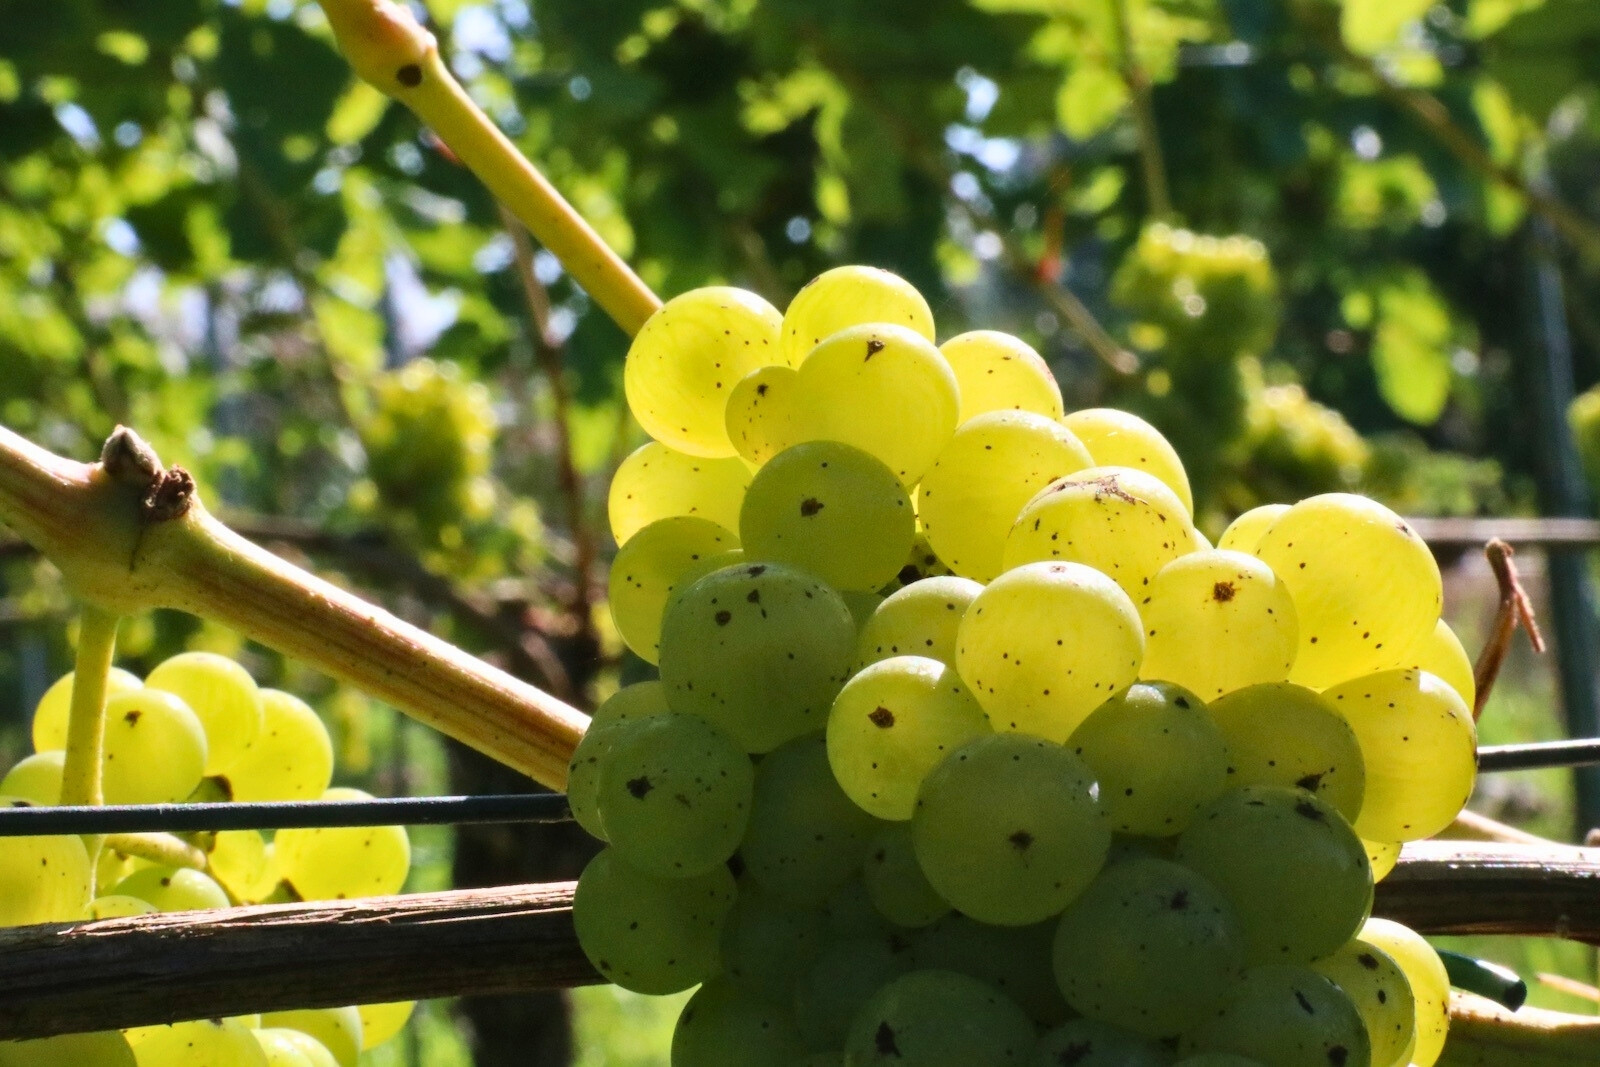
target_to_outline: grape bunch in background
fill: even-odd
[[[579,822],[608,844],[581,876],[573,916],[585,953],[611,982],[652,995],[698,988],[682,1014],[672,1046],[674,1067],[761,1065],[1389,1067],[1435,1063],[1448,1026],[1448,978],[1431,947],[1402,925],[1370,918],[1374,883],[1391,869],[1402,844],[1443,830],[1466,803],[1476,772],[1471,665],[1441,616],[1441,577],[1429,550],[1399,516],[1362,496],[1332,494],[1246,512],[1211,546],[1194,525],[1189,484],[1180,457],[1147,422],[1110,408],[1068,412],[1043,360],[1018,338],[981,330],[936,343],[932,313],[913,287],[885,271],[847,266],[814,279],[782,314],[746,291],[707,287],[670,300],[635,338],[624,372],[629,406],[653,439],[623,463],[611,490],[613,616],[625,641],[660,677],[621,689],[600,707],[572,762],[568,796]]]
[[[77,835],[0,838],[0,926],[115,918],[158,912],[218,908],[243,903],[341,899],[399,892],[409,872],[412,854],[404,827],[277,830],[270,841],[254,830],[183,835],[204,857],[203,867],[166,865],[138,842],[110,837],[95,857]],[[326,729],[316,712],[292,694],[259,686],[243,666],[218,654],[189,651],[158,664],[144,680],[117,668],[108,677],[101,787],[107,804],[154,804],[193,801],[299,801],[365,798],[359,790],[331,787],[335,753]],[[360,1052],[394,1037],[412,1012],[410,1003],[280,1013],[53,1038],[42,1042],[0,1043],[0,1067],[47,1067],[54,1064],[101,1067],[354,1067]],[[0,805],[54,805],[60,802],[73,677],[70,673],[45,692],[32,721],[34,752],[0,778]]]

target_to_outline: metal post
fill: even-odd
[[[1538,217],[1530,225],[1529,244],[1533,293],[1533,330],[1540,343],[1540,356],[1529,361],[1534,387],[1539,453],[1539,486],[1543,513],[1558,516],[1589,516],[1589,496],[1576,447],[1568,427],[1567,414],[1574,393],[1571,343],[1554,231],[1546,221]],[[1549,547],[1548,555],[1555,651],[1569,737],[1600,736],[1600,700],[1596,687],[1600,634],[1584,551]],[[1579,835],[1600,824],[1600,767],[1574,770]]]

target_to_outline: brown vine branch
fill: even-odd
[[[168,470],[143,483],[111,477],[101,464],[82,464],[54,455],[0,426],[0,518],[54,562],[75,594],[105,611],[127,615],[162,606],[208,618],[346,682],[555,789],[564,788],[568,761],[588,718],[563,701],[480,660],[256,546],[210,516],[197,497],[187,496],[183,514],[172,514],[157,492],[155,513],[145,503],[158,482],[180,483]]]
[[[1511,646],[1515,630],[1519,624],[1525,629],[1535,651],[1541,654],[1545,651],[1545,642],[1537,623],[1530,599],[1522,585],[1514,560],[1514,549],[1504,541],[1494,537],[1485,545],[1484,553],[1494,573],[1499,589],[1499,604],[1493,632],[1480,653],[1474,671],[1476,696],[1473,711],[1475,719],[1481,717]]]
[[[0,931],[0,1039],[294,1008],[552,988],[600,981],[576,943],[570,916],[571,882],[308,904],[262,906]],[[1485,933],[1560,936],[1600,943],[1600,849],[1424,842],[1408,845],[1396,870],[1379,888],[1376,912],[1428,933]]]

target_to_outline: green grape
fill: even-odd
[[[66,749],[74,675],[69,672],[49,687],[37,705],[32,722],[32,739],[35,750],[41,752]],[[113,667],[108,673],[106,690],[107,698],[115,694],[139,689],[143,684],[138,677],[125,670]]]
[[[864,1005],[852,1023],[845,1048],[846,1062],[854,1066],[912,1063],[922,1067],[1006,1067],[1022,1062],[1035,1045],[1034,1025],[1017,1005],[989,986],[960,973],[936,970],[919,970],[902,976],[885,985]]]
[[[328,1050],[340,1067],[356,1067],[363,1045],[362,1022],[359,1009],[350,1007],[282,1011],[262,1014],[262,1027],[293,1030],[309,1036]]]
[[[881,819],[902,820],[911,818],[922,779],[948,754],[975,737],[992,732],[982,709],[962,683],[954,668],[938,661],[917,656],[898,656],[872,664],[853,677],[835,698],[827,725],[827,751],[835,778],[848,796],[863,809]]]
[[[93,869],[81,837],[72,835],[0,838],[0,927],[77,920],[85,915],[92,895]],[[0,795],[0,808],[32,807],[28,800]]]
[[[1235,988],[1233,1000],[1185,1036],[1187,1047],[1239,1054],[1276,1067],[1368,1067],[1372,1063],[1370,1047],[1364,1024],[1352,1001],[1330,981],[1307,967],[1288,964],[1269,964],[1247,970]]]
[[[121,1033],[116,1031],[70,1034],[30,1041],[0,1041],[0,1067],[137,1067],[133,1051]]]
[[[825,918],[827,932],[830,938],[852,938],[890,936],[898,931],[877,910],[862,878],[853,875],[829,894],[820,909]],[[903,824],[875,823],[875,830]]]
[[[723,973],[760,996],[776,1003],[788,1003],[798,980],[820,954],[826,942],[827,916],[817,908],[796,906],[762,889],[759,883],[746,879],[740,884],[738,896],[726,918],[721,937],[721,957]]]
[[[706,572],[700,565],[740,546],[738,536],[709,519],[685,516],[659,520],[645,527],[618,550],[609,575],[609,598],[612,615],[618,630],[628,647],[649,663],[659,663],[664,611],[673,592]]]
[[[793,996],[795,1021],[800,1035],[807,1047],[813,1050],[837,1049],[845,1044],[853,1018],[877,991],[910,969],[909,953],[892,946],[889,937],[839,939],[829,943],[797,982]]]
[[[956,661],[961,676],[997,730],[1019,731],[1062,742],[1095,708],[1136,679],[1143,657],[1142,625],[1130,598],[1106,575],[1076,563],[1034,563],[1008,571],[986,587],[969,605],[958,630]]]
[[[1168,1036],[1194,1025],[1220,1007],[1244,961],[1244,936],[1231,904],[1218,889],[1197,873],[1170,861],[1134,856],[1113,863],[1065,910],[1054,938],[1054,970],[1068,1004],[1087,1017],[1112,1023],[1148,1037]]]
[[[668,517],[691,516],[708,519],[729,530],[737,527],[740,507],[751,477],[747,466],[737,458],[707,459],[678,452],[654,440],[628,455],[613,476],[608,499],[608,517],[615,541],[620,547],[648,524]]]
[[[568,803],[577,822],[592,836],[603,841],[607,839],[599,809],[599,792],[602,768],[615,736],[615,728],[618,724],[669,713],[664,687],[659,680],[650,680],[623,687],[602,703],[593,716],[570,761],[567,788]]]
[[[1234,519],[1218,539],[1216,548],[1254,554],[1263,536],[1276,520],[1289,510],[1289,504],[1267,504],[1248,510]]]
[[[874,323],[846,329],[827,337],[808,354],[799,368],[799,415],[808,440],[834,440],[857,447],[885,463],[907,487],[917,484],[955,432],[960,395],[953,371],[930,341],[901,326]]]
[[[1093,458],[1093,465],[1131,468],[1145,471],[1163,482],[1182,503],[1185,515],[1193,512],[1193,497],[1187,473],[1177,451],[1156,428],[1136,415],[1113,408],[1082,409],[1069,414],[1061,420],[1080,440]]]
[[[862,878],[869,898],[879,914],[899,928],[920,928],[932,924],[950,912],[950,907],[930,884],[917,861],[908,823],[897,823],[884,829],[873,841],[864,864]]]
[[[261,698],[256,682],[241,665],[221,655],[207,652],[186,652],[170,658],[155,667],[145,678],[145,687],[170,693],[180,698],[200,720],[207,742],[206,775],[224,774],[248,748],[261,730],[263,717]]]
[[[1431,1067],[1439,1058],[1445,1046],[1450,1020],[1450,980],[1443,963],[1431,945],[1420,935],[1401,924],[1389,920],[1374,918],[1368,920],[1359,932],[1359,940],[1385,952],[1402,970],[1412,993],[1415,1010],[1415,1043],[1411,1055],[1411,1063],[1416,1067]]]
[[[1332,982],[1349,997],[1361,1016],[1368,1033],[1374,1067],[1392,1067],[1410,1062],[1409,1052],[1415,1043],[1416,1006],[1406,975],[1394,958],[1380,948],[1355,939],[1324,958],[1313,963],[1311,968]]]
[[[1004,733],[980,737],[950,755],[925,777],[911,825],[917,857],[932,886],[956,909],[979,921],[1003,925],[1027,925],[1058,913],[1089,885],[1104,863],[1111,836],[1091,771],[1079,758],[1058,745],[1026,734]]]
[[[1246,939],[1247,957],[1252,962],[1304,963],[1325,956],[1350,939],[1370,912],[1373,896],[1371,871],[1362,843],[1336,809],[1305,791],[1272,787],[1247,787],[1230,792],[1198,816],[1179,839],[1174,858],[1213,883],[1233,905]]]
[[[845,590],[841,590],[840,595],[849,609],[858,634],[885,598],[877,593]]]
[[[52,806],[60,803],[65,753],[59,750],[36,753],[25,758],[12,767],[0,781],[0,795],[19,798],[40,806]]]
[[[235,1019],[210,1019],[198,1021],[139,1028],[125,1032],[139,1067],[270,1067],[265,1052],[250,1029]]]
[[[199,784],[207,761],[207,738],[201,721],[181,698],[159,689],[143,688],[116,694],[107,700],[103,740],[102,775],[104,801],[108,804],[146,804],[178,802],[188,797]]]
[[[756,769],[754,799],[745,838],[740,850],[748,876],[777,897],[801,906],[820,906],[830,894],[851,879],[859,869],[880,824],[853,803],[833,778],[823,737],[813,734],[795,739],[764,758]]]
[[[363,1005],[357,1008],[361,1021],[362,1051],[370,1050],[383,1044],[400,1033],[414,1013],[416,1002],[411,1001]]]
[[[701,874],[727,862],[739,845],[749,815],[754,775],[748,755],[721,731],[698,717],[670,714],[640,718],[617,726],[602,768],[598,800],[601,821],[618,856],[642,871],[662,877],[684,877]]]
[[[1465,805],[1475,784],[1477,736],[1473,716],[1454,689],[1433,674],[1415,669],[1397,669],[1350,680],[1322,694],[1348,722],[1359,743],[1366,770],[1365,799],[1355,825],[1362,836],[1379,841],[1412,841],[1431,837],[1450,824]]]
[[[1362,840],[1373,872],[1374,883],[1380,882],[1391,873],[1396,865],[1402,849],[1402,842],[1375,842]]]
[[[94,920],[100,920],[129,917],[155,913],[158,909],[148,902],[135,897],[118,894],[108,894],[95,897],[90,903],[88,917]]]
[[[935,335],[933,316],[924,298],[906,280],[879,268],[853,265],[833,268],[812,279],[792,300],[783,317],[778,362],[797,367],[821,341],[847,328],[864,324],[888,323],[904,327],[932,343]]]
[[[765,300],[752,293],[728,287],[706,287],[680,294],[654,313],[633,339],[624,366],[624,387],[629,409],[649,435],[681,453],[708,458],[728,457],[736,454],[724,424],[724,405],[733,387],[753,369],[783,361],[776,346],[782,318]]]
[[[408,835],[402,826],[377,826],[312,829],[289,829],[278,831],[274,839],[274,857],[283,877],[304,900],[342,899],[399,893],[410,870],[411,853]],[[322,795],[325,800],[352,800],[371,799],[368,793],[354,789],[333,787]]]
[[[729,397],[725,413],[725,429],[741,460],[750,468],[758,468],[775,456],[805,439],[799,371],[785,365],[775,365],[754,369],[738,382]]]
[[[1181,684],[1209,700],[1253,684],[1284,681],[1290,675],[1298,644],[1298,628],[1294,604],[1285,587],[1266,564],[1252,556],[1229,550],[1198,550],[1171,561],[1157,573],[1139,607],[1145,626],[1145,654],[1142,676]]]
[[[1163,482],[1147,472],[1122,467],[1091,467],[1055,481],[1034,496],[1020,512],[1005,545],[1004,562],[1006,569],[1041,560],[1083,563],[1113,578],[1129,596],[1139,600],[1148,594],[1148,585],[1163,566],[1193,549],[1192,524],[1181,502]]]
[[[1061,1067],[1064,1063],[1076,1067],[1164,1067],[1171,1063],[1171,1057],[1160,1046],[1133,1032],[1094,1019],[1082,1018],[1064,1023],[1042,1037],[1028,1067]]]
[[[1441,614],[1442,588],[1439,568],[1427,546],[1397,514],[1377,502],[1351,494],[1333,493],[1302,500],[1277,519],[1262,538],[1254,553],[1269,565],[1287,587],[1297,609],[1300,643],[1291,680],[1318,689],[1398,664],[1432,631]]]
[[[1187,1057],[1176,1063],[1172,1067],[1270,1067],[1257,1060],[1228,1053],[1206,1052]]]
[[[641,994],[662,995],[683,991],[715,975],[719,968],[719,945],[723,924],[736,892],[732,875],[724,868],[688,879],[659,879],[628,867],[608,847],[590,860],[579,880],[573,903],[573,922],[582,949],[601,974],[619,986]]]
[[[752,752],[766,752],[797,736],[824,728],[831,703],[850,672],[856,645],[855,623],[844,601],[826,584],[802,572],[776,564],[753,563],[720,569],[684,587],[667,605],[662,624],[662,679],[673,710],[707,719]]]
[[[674,1067],[745,1067],[751,1063],[779,1067],[803,1067],[807,1051],[796,1027],[792,1012],[787,1007],[760,997],[752,991],[727,978],[713,978],[700,987],[684,1007],[671,1038],[671,1062]]]
[[[297,697],[277,689],[261,689],[262,729],[225,775],[233,801],[314,800],[331,785],[334,762],[332,743],[326,727],[315,711]]]
[[[326,1048],[307,1035],[296,1030],[277,1028],[254,1028],[252,1032],[266,1057],[268,1067],[340,1067],[339,1063]]]
[[[945,342],[940,349],[956,376],[960,391],[959,422],[964,423],[981,414],[997,411],[1030,411],[1051,420],[1061,420],[1064,410],[1060,388],[1045,362],[1032,347],[1013,335],[991,330],[977,330],[961,334]]]
[[[1000,574],[1008,536],[1021,511],[1038,492],[1055,480],[1093,466],[1088,452],[1070,431],[1057,422],[1030,412],[994,411],[962,423],[925,475],[919,487],[918,514],[930,546],[956,574],[986,582]]]
[[[932,925],[910,934],[913,962],[917,968],[958,972],[976,979],[1008,996],[1038,1025],[1055,1026],[1073,1015],[1063,998],[1053,970],[1051,950],[1054,921],[1024,926],[997,926],[985,924],[961,914],[949,914]]]
[[[841,590],[872,591],[894,578],[914,543],[916,522],[908,494],[892,472],[874,457],[853,447],[833,441],[813,441],[786,449],[757,472],[745,497],[739,520],[740,539],[750,560],[785,564],[815,575]]]
[[[969,579],[948,575],[919,579],[897,590],[881,602],[861,630],[858,645],[858,664],[862,667],[893,656],[908,655],[924,656],[955,667],[958,627],[967,608],[983,589],[983,585]]]
[[[1362,809],[1367,779],[1362,749],[1354,732],[1332,704],[1322,696],[1291,682],[1255,684],[1212,701],[1209,712],[1227,740],[1229,755],[1229,781],[1231,786],[1279,786],[1299,788],[1318,795],[1353,823]]]
[[[145,901],[159,911],[188,911],[229,907],[231,902],[222,887],[206,874],[193,869],[154,865],[141,868],[126,877],[113,888],[113,895],[129,896]]]
[[[1087,717],[1067,741],[1067,747],[1084,760],[1099,782],[1101,802],[1112,829],[1119,833],[1163,837],[1181,833],[1199,811],[1213,802],[1228,788],[1228,750],[1224,737],[1198,697],[1179,686],[1161,682],[1135,684],[1112,697]]]
[[[1444,680],[1458,695],[1467,708],[1474,709],[1477,695],[1474,666],[1457,636],[1442,618],[1436,624],[1433,632],[1411,651],[1408,665],[1428,672]]]

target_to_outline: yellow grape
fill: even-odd
[[[685,516],[658,520],[638,532],[617,553],[610,572],[609,595],[611,611],[619,632],[630,648],[649,663],[658,663],[662,614],[674,589],[705,572],[700,565],[740,546],[738,536],[709,519]]]
[[[641,425],[654,438],[679,451],[708,458],[727,457],[736,454],[724,423],[724,406],[735,385],[753,369],[780,361],[776,345],[782,317],[762,298],[746,291],[727,287],[705,287],[675,297],[652,315],[632,342],[624,367],[624,386],[629,408]]]
[[[747,560],[782,563],[813,574],[840,590],[868,592],[883,586],[897,575],[914,543],[916,521],[906,489],[883,463],[859,449],[833,441],[813,441],[791,447],[767,463],[753,478],[739,517],[739,533]]]
[[[37,753],[66,748],[74,674],[69,672],[48,688],[36,707],[32,724],[32,739]],[[107,680],[107,696],[122,692],[139,689],[143,684],[138,677],[125,670],[113,667],[109,672]]]
[[[1309,689],[1287,682],[1255,684],[1220,697],[1209,706],[1213,718],[1226,737],[1229,751],[1229,779],[1232,786],[1281,786],[1301,789],[1319,796],[1353,824],[1361,810],[1367,782],[1362,748],[1354,731],[1329,700]]]
[[[107,894],[96,897],[90,902],[89,917],[95,920],[99,920],[128,917],[155,913],[158,909],[148,902],[136,897],[119,894]]]
[[[0,1067],[136,1067],[136,1059],[125,1037],[118,1031],[70,1034],[29,1041],[0,1041]]]
[[[1416,1042],[1411,1054],[1411,1063],[1416,1067],[1432,1067],[1443,1051],[1449,1027],[1450,981],[1444,965],[1431,945],[1421,936],[1403,925],[1389,920],[1375,918],[1367,920],[1357,938],[1385,951],[1403,971],[1412,992],[1416,1011]]]
[[[86,914],[92,893],[92,867],[82,839],[76,835],[0,837],[0,927],[81,919]],[[21,798],[0,796],[0,808],[33,806]]]
[[[945,575],[920,579],[894,592],[877,606],[861,629],[858,641],[859,666],[864,667],[876,661],[899,655],[925,656],[954,666],[958,628],[964,612],[984,587],[971,579]]]
[[[918,512],[925,536],[941,560],[958,575],[982,581],[991,580],[1002,571],[1007,537],[1021,510],[1038,491],[1057,479],[1092,466],[1090,455],[1072,433],[1056,422],[1028,411],[992,411],[962,423],[923,478],[918,491]]]
[[[265,1053],[250,1029],[235,1019],[210,1019],[198,1021],[130,1029],[125,1035],[132,1046],[138,1067],[270,1067]]]
[[[1219,538],[1216,547],[1254,554],[1262,537],[1276,520],[1289,510],[1289,504],[1269,504],[1259,506],[1243,513],[1234,519]]]
[[[758,468],[774,456],[805,439],[800,402],[800,378],[797,370],[784,364],[757,368],[740,380],[730,395],[725,411],[726,431],[741,460],[750,468]]]
[[[331,739],[321,719],[313,709],[293,695],[274,689],[261,689],[260,694],[263,717],[262,730],[226,774],[233,801],[310,800],[321,795],[331,783],[334,759]]]
[[[1365,1023],[1372,1048],[1372,1064],[1376,1067],[1392,1067],[1409,1062],[1409,1058],[1402,1059],[1413,1046],[1416,1038],[1416,1011],[1415,1000],[1405,973],[1393,957],[1375,945],[1356,938],[1322,959],[1311,964],[1311,968],[1330,980],[1351,999]]]
[[[920,480],[956,430],[960,394],[953,371],[930,341],[910,330],[894,325],[866,324],[831,335],[813,349],[799,368],[799,408],[806,440],[835,440],[858,448],[882,460],[908,488]]]
[[[1137,679],[1143,653],[1142,632],[1137,612],[1125,593],[1106,575],[1076,563],[1031,563],[1009,570],[984,589],[969,606],[958,629],[956,660],[960,674],[998,731],[1020,731],[1062,743],[1099,704]]]
[[[159,911],[186,911],[228,907],[231,902],[222,887],[211,877],[197,870],[154,865],[135,870],[113,888],[112,895],[133,897],[148,903]]]
[[[835,698],[827,724],[826,737],[829,762],[840,787],[860,808],[881,819],[904,820],[911,818],[920,785],[928,772],[950,752],[977,736],[992,732],[983,710],[961,682],[953,666],[919,656],[898,656],[876,662],[853,677]]]
[[[1181,502],[1186,514],[1192,514],[1193,506],[1192,492],[1186,471],[1176,451],[1160,432],[1144,420],[1130,413],[1110,408],[1096,408],[1077,411],[1065,416],[1062,421],[1082,442],[1094,459],[1094,465],[1127,467],[1145,471],[1166,484]]]
[[[1374,842],[1363,839],[1363,844],[1368,854],[1369,862],[1372,866],[1374,882],[1379,882],[1395,869],[1402,848],[1402,842]]]
[[[252,1028],[252,1033],[266,1058],[267,1067],[338,1067],[337,1062],[327,1050],[306,1035],[295,1030],[267,1028]],[[310,1043],[315,1049],[308,1048],[306,1043]]]
[[[1064,409],[1060,389],[1046,363],[1033,348],[1015,336],[992,330],[977,330],[958,335],[939,347],[956,376],[961,394],[959,421],[963,423],[984,412],[1017,410],[1036,413],[1051,420],[1061,419]]]
[[[242,900],[258,899],[255,893],[261,882],[270,877],[276,882],[268,860],[267,845],[260,833],[253,830],[230,830],[218,832],[214,835],[207,859],[208,872],[236,898]]]
[[[778,362],[798,367],[811,351],[825,339],[846,328],[868,323],[893,324],[910,330],[931,342],[935,338],[932,312],[916,288],[895,274],[878,268],[852,265],[833,268],[816,277],[798,292],[783,315]]]
[[[1228,550],[1195,551],[1170,562],[1155,575],[1139,608],[1145,627],[1145,655],[1141,676],[1150,679],[1174,682],[1209,700],[1252,684],[1283,681],[1289,676],[1298,644],[1295,606],[1284,586],[1268,566],[1255,557]]]
[[[397,893],[403,887],[410,868],[410,845],[405,829],[399,826],[379,826],[314,829],[286,829],[276,833],[273,850],[283,877],[306,900],[341,899]],[[368,799],[370,795],[356,789],[334,788],[322,795],[325,800]]]
[[[364,1005],[358,1007],[362,1025],[362,1050],[369,1050],[386,1042],[398,1034],[410,1019],[416,1006],[414,1001]]]
[[[1317,689],[1401,664],[1410,650],[1431,632],[1441,613],[1442,585],[1438,566],[1427,546],[1397,514],[1377,502],[1351,494],[1335,493],[1312,497],[1293,506],[1275,521],[1254,550],[1285,583],[1296,605],[1301,641],[1291,680]]]
[[[207,740],[201,721],[180,697],[158,689],[142,688],[117,694],[107,700],[102,767],[104,800],[109,804],[176,803],[188,797],[200,782],[206,764]]]
[[[1193,549],[1188,512],[1169,488],[1152,474],[1126,467],[1092,467],[1061,478],[1038,493],[1021,511],[1006,542],[1003,562],[1007,570],[1032,561],[1059,560],[1085,564],[1113,578],[1136,602],[1146,596],[1149,583],[1163,566]]]
[[[60,801],[65,752],[58,750],[36,753],[21,760],[0,780],[0,795],[22,798],[34,804],[44,806],[57,805]]]
[[[1412,841],[1431,837],[1454,821],[1470,795],[1476,778],[1476,727],[1471,714],[1455,690],[1431,673],[1415,669],[1395,669],[1348,681],[1322,693],[1350,725],[1359,741],[1366,770],[1365,800],[1354,826],[1364,838],[1382,841]]]
[[[1438,676],[1454,689],[1468,708],[1474,708],[1477,696],[1474,665],[1456,634],[1444,620],[1440,619],[1436,624],[1432,633],[1410,652],[1408,664]]]
[[[694,516],[709,519],[730,530],[737,526],[740,507],[751,476],[744,462],[736,458],[707,459],[678,452],[654,440],[637,449],[624,460],[613,477],[608,499],[608,516],[615,542],[620,546],[651,521],[677,516]]]
[[[262,714],[259,690],[254,680],[241,665],[218,654],[206,652],[188,652],[171,657],[152,670],[145,679],[145,687],[171,693],[182,699],[199,719],[205,731],[207,743],[206,775],[223,774],[244,753],[261,729]]]
[[[362,1019],[358,1008],[352,1006],[327,1009],[310,1009],[283,1011],[262,1014],[262,1027],[293,1030],[309,1036],[325,1048],[341,1067],[355,1067],[363,1047]]]

